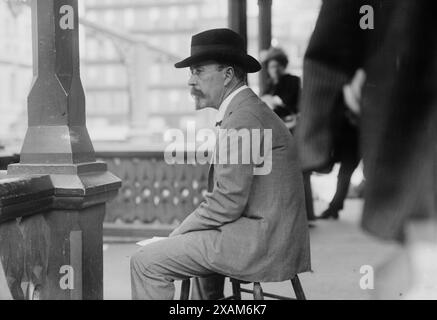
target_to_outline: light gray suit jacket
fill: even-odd
[[[254,164],[215,164],[211,166],[209,178],[209,189],[204,202],[182,222],[171,236],[195,231],[204,249],[203,255],[214,269],[225,275],[248,281],[281,281],[289,279],[296,274],[310,270],[310,251],[308,225],[306,218],[302,175],[296,151],[296,142],[279,117],[250,89],[245,89],[237,94],[229,104],[221,125],[221,129],[272,129],[272,169],[268,175],[253,175]]]

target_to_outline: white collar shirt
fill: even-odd
[[[216,122],[216,127],[217,125],[217,123],[221,123],[226,113],[226,111],[232,99],[240,92],[246,89],[248,89],[248,85],[244,85],[235,90],[224,99],[219,108],[215,118]]]

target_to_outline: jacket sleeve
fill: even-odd
[[[361,65],[365,50],[364,32],[372,32],[359,29],[361,1],[337,0],[324,0],[322,5],[315,29],[312,35],[304,58],[303,87],[299,108],[301,115],[297,129],[297,133],[299,144],[299,156],[304,170],[322,170],[331,165],[334,142],[335,119],[339,117],[342,110],[343,86],[350,81],[354,73]]]
[[[254,166],[252,160],[245,165],[242,161],[241,155],[251,151],[251,143],[241,143],[242,140],[240,136],[237,144],[233,143],[228,143],[228,147],[224,151],[231,155],[238,155],[239,160],[237,164],[214,164],[215,175],[213,191],[205,195],[205,200],[183,221],[179,227],[172,232],[171,236],[187,233],[187,232],[211,229],[216,229],[223,225],[234,221],[241,217],[247,204],[253,179]],[[261,124],[255,116],[248,112],[237,111],[232,114],[228,122],[223,125],[221,129],[260,129]],[[260,140],[262,144],[262,134]]]

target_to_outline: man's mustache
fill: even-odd
[[[197,97],[202,98],[200,97],[204,97],[204,95],[202,91],[192,88],[191,91],[191,95]]]

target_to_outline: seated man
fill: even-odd
[[[167,239],[152,243],[144,247],[131,258],[132,299],[174,299],[174,281],[196,277],[193,293],[195,298],[214,299],[223,297],[224,276],[230,276],[241,280],[265,282],[288,280],[298,273],[310,270],[309,236],[305,208],[302,177],[294,139],[278,116],[245,84],[248,72],[258,72],[261,67],[257,60],[246,54],[244,40],[236,33],[228,29],[212,29],[193,36],[191,46],[191,56],[175,65],[178,68],[190,67],[192,74],[188,83],[196,102],[196,109],[211,108],[218,109],[217,119],[220,135],[230,131],[246,130],[261,133],[261,137],[248,144],[240,136],[236,144],[218,143],[209,173],[208,190],[204,200]],[[251,158],[249,162],[243,159],[248,154],[253,155],[254,148],[269,157],[262,163]],[[237,161],[221,161],[229,155],[236,156]]]

